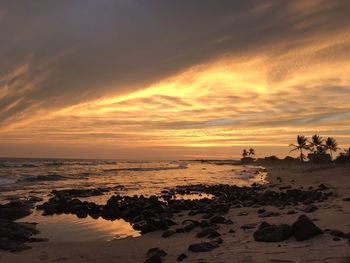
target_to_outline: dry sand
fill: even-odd
[[[350,245],[347,240],[334,241],[332,236],[325,234],[303,242],[299,242],[292,238],[287,241],[276,243],[265,243],[255,242],[253,238],[253,230],[241,230],[241,226],[248,223],[257,223],[264,221],[271,223],[292,223],[303,212],[299,210],[302,206],[297,207],[287,207],[282,210],[272,207],[264,207],[268,210],[279,212],[281,216],[262,218],[258,217],[257,208],[239,208],[231,209],[225,217],[232,220],[235,224],[221,226],[219,231],[222,235],[223,243],[220,247],[210,252],[194,253],[187,251],[189,245],[201,241],[194,236],[198,230],[194,230],[189,233],[180,233],[168,238],[161,238],[161,232],[156,232],[144,235],[138,238],[127,238],[108,242],[60,243],[48,242],[32,244],[32,248],[18,253],[0,252],[0,263],[60,262],[64,263],[97,262],[107,263],[112,262],[125,262],[136,263],[145,261],[145,255],[149,248],[158,247],[164,250],[169,254],[165,257],[165,262],[175,262],[178,255],[184,252],[189,257],[182,262],[309,262],[350,262]],[[268,180],[277,188],[281,186],[304,187],[317,186],[322,182],[338,195],[318,205],[319,209],[307,215],[322,229],[335,229],[350,233],[350,202],[341,200],[346,197],[350,197],[350,166],[322,166],[324,167],[279,164],[268,166]],[[297,210],[298,214],[286,215],[287,211],[291,209]],[[239,216],[239,212],[248,212],[247,216]],[[279,183],[276,177],[281,177],[283,182]],[[179,222],[184,219],[185,215],[178,218]],[[231,228],[236,233],[228,233]]]

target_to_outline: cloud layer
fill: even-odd
[[[310,134],[316,132],[336,136],[342,144],[349,144],[350,108],[348,101],[350,97],[350,32],[349,1],[220,1],[140,1],[79,1],[37,1],[33,2],[8,1],[0,4],[0,32],[6,39],[0,48],[0,143],[6,146],[1,154],[16,153],[22,146],[30,149],[35,142],[55,148],[59,144],[68,148],[89,145],[103,149],[108,145],[122,149],[143,148],[169,149],[201,147],[203,151],[188,150],[188,155],[205,155],[209,148],[215,152],[211,155],[229,154],[227,147],[246,145],[281,147],[290,143],[297,133]],[[47,154],[54,154],[54,150],[47,150]]]

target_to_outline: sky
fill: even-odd
[[[246,0],[242,1],[192,0],[181,1],[159,0],[140,1],[88,0],[38,0],[34,1],[4,0],[0,4],[0,156],[5,157],[34,157],[148,159],[238,158],[244,148],[254,147],[259,158],[268,155],[284,156],[289,154],[289,144],[294,143],[298,134],[310,136],[316,133],[324,137],[334,136],[342,148],[350,146],[350,0],[316,0],[274,1]]]

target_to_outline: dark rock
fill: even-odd
[[[350,197],[346,197],[348,198],[341,199],[344,201],[350,201]]]
[[[346,239],[350,239],[350,233],[345,233],[338,230],[331,230],[330,233],[330,235],[340,238]]]
[[[280,213],[268,211],[266,211],[262,213],[258,216],[260,217],[264,217],[279,216],[280,214]]]
[[[226,223],[226,218],[222,216],[215,216],[211,218],[210,219],[210,223],[217,224],[222,224]]]
[[[254,229],[256,228],[256,224],[254,223],[250,223],[252,224],[246,224],[241,226],[241,229],[245,230]]]
[[[32,203],[24,202],[19,200],[15,200],[3,205],[0,205],[0,218],[5,219],[12,220],[16,220],[22,218],[31,214]]]
[[[326,185],[322,184],[321,183],[318,187],[319,190],[322,191],[329,189],[328,188]]]
[[[177,258],[177,261],[180,262],[181,262],[185,259],[189,257],[185,254],[184,253],[180,254]]]
[[[246,216],[250,213],[243,211],[239,213],[238,216]]]
[[[294,214],[298,213],[294,210],[290,210],[286,213],[290,215],[290,214]]]
[[[204,228],[203,230],[197,233],[196,237],[199,238],[207,237],[209,238],[213,238],[221,236],[221,234],[217,232],[217,231],[212,228]]]
[[[169,237],[175,234],[176,232],[173,230],[165,230],[167,231],[163,232],[162,237],[165,238]]]
[[[9,220],[4,219],[0,219],[0,249],[12,251],[19,251],[30,247],[26,245],[25,246],[25,242],[32,242],[36,239],[32,239],[32,235],[39,233],[35,228],[35,224],[13,222]]]
[[[306,215],[301,215],[295,223],[293,223],[292,227],[293,233],[296,239],[296,240],[301,241],[309,239],[315,236],[323,233],[321,229],[316,226]]]
[[[254,232],[254,237],[255,241],[264,242],[278,242],[283,241],[288,239],[292,236],[293,232],[291,227],[290,226],[285,224],[277,225],[272,225],[265,222],[264,222],[260,225],[258,230]]]
[[[188,248],[189,251],[194,252],[207,252],[212,250],[220,246],[218,244],[217,242],[203,242],[201,243],[191,244]]]
[[[155,248],[153,248],[149,249],[146,255],[147,257],[147,261],[146,259],[145,263],[161,263],[163,262],[162,258],[166,256],[167,254],[164,250],[160,249],[157,247]]]
[[[311,204],[312,205],[309,205],[303,208],[302,211],[308,213],[310,213],[315,211],[319,208],[315,205]]]

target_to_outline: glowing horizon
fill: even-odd
[[[303,19],[293,21],[290,34],[309,30],[309,34],[303,35],[292,41],[281,32],[273,42],[263,42],[259,45],[242,50],[229,50],[230,45],[222,52],[195,62],[184,63],[178,69],[148,81],[132,82],[133,66],[124,82],[97,79],[95,84],[90,82],[91,76],[81,75],[81,88],[73,90],[63,88],[64,96],[53,95],[49,97],[39,95],[39,99],[26,98],[52,76],[46,69],[54,66],[55,61],[76,54],[70,49],[62,52],[47,61],[42,61],[40,67],[45,69],[31,72],[35,62],[32,58],[17,65],[0,77],[0,98],[4,103],[0,132],[0,156],[23,157],[74,157],[139,159],[143,156],[148,159],[169,158],[237,158],[243,148],[256,147],[258,156],[271,155],[286,156],[289,152],[288,144],[293,143],[298,134],[310,136],[316,133],[324,137],[335,137],[342,148],[350,146],[350,77],[348,73],[350,69],[350,28],[335,25],[333,30],[319,31],[317,24],[338,19],[331,11],[342,6],[314,0],[310,5],[291,3],[286,10],[291,14],[300,14]],[[268,6],[255,6],[247,16],[252,17],[260,15],[274,8],[272,1]],[[215,46],[225,42],[228,37],[223,36],[214,40]],[[57,72],[54,78],[64,77],[67,71]],[[16,87],[20,89],[19,95],[10,100]],[[60,83],[64,86],[72,83],[69,79]],[[159,63],[158,70],[163,71],[163,64]],[[149,75],[157,73],[156,67]],[[209,44],[204,42],[196,48]],[[252,44],[246,39],[247,46]],[[72,74],[77,69],[71,68]],[[259,29],[259,24],[254,25]]]

